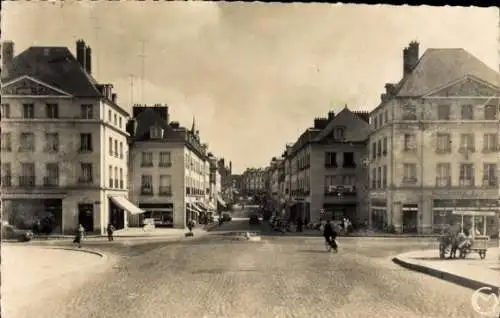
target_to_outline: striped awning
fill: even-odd
[[[188,203],[187,205],[186,203],[186,207],[190,210],[194,212],[198,213],[202,212],[196,205],[192,203]]]
[[[195,201],[194,204],[200,211],[205,212],[206,212],[207,208],[203,203],[204,202],[199,201]]]

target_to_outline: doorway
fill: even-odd
[[[109,204],[110,208],[109,213],[109,223],[113,225],[116,230],[124,229],[124,224],[125,220],[124,215],[124,210],[120,208],[111,200],[109,200]]]
[[[93,208],[93,204],[79,204],[78,207],[78,218],[79,224],[81,224],[84,228],[86,232],[93,232],[94,230],[94,223]]]
[[[418,211],[403,211],[403,233],[417,233],[418,231],[417,227],[418,217]]]

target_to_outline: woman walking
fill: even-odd
[[[79,248],[81,248],[81,242],[85,233],[85,230],[81,223],[79,225],[76,231],[75,237],[73,243],[77,243]]]

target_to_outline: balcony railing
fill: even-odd
[[[417,182],[417,178],[415,177],[403,177],[402,183],[403,182],[405,184],[416,184]]]
[[[1,179],[1,185],[7,187],[11,187],[12,185],[12,177],[10,176],[2,176]]]
[[[34,187],[35,185],[35,176],[20,176],[19,179],[19,186],[24,187]]]
[[[489,177],[491,178],[487,178],[483,179],[483,187],[494,187],[498,186],[498,179],[494,177]]]
[[[43,183],[45,187],[55,187],[59,186],[59,179],[58,177],[54,177],[46,176],[44,179]]]
[[[324,195],[327,196],[334,196],[338,197],[347,196],[355,196],[357,195],[357,191],[355,186],[341,186],[337,187],[325,187],[324,191]]]
[[[172,165],[172,163],[170,162],[159,162],[159,167],[165,167],[163,168],[171,167]]]
[[[141,190],[141,195],[146,195],[151,196],[153,195],[153,191],[152,187],[142,187]]]
[[[324,167],[325,165],[325,168],[331,169],[329,168],[336,168],[339,166],[335,163],[325,163]]]
[[[171,196],[172,194],[172,188],[169,186],[160,186],[159,189],[159,195],[162,196]]]
[[[436,187],[447,187],[451,186],[451,177],[447,176],[449,177],[437,177],[436,180]]]
[[[474,178],[460,178],[459,181],[459,187],[474,187]]]
[[[88,176],[80,176],[78,179],[78,183],[81,184],[89,184],[93,183],[93,178]]]
[[[141,162],[141,167],[153,167],[153,162]]]

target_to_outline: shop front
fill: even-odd
[[[126,212],[130,213],[132,215],[139,215],[144,213],[145,211],[141,209],[128,200],[125,196],[121,195],[114,195],[108,197],[108,205],[109,209],[108,213],[109,217],[108,219],[108,223],[114,226],[116,230],[124,229],[128,227],[128,220]]]
[[[29,229],[44,234],[62,234],[62,228],[63,217],[62,208],[62,199],[54,198],[48,199],[2,199],[2,221],[6,222],[20,229]]]
[[[353,203],[342,203],[324,203],[323,206],[324,220],[341,221],[345,218],[347,218],[350,220],[355,220],[356,212],[357,208],[357,204]]]
[[[165,202],[167,203],[140,203],[139,208],[145,211],[141,216],[141,223],[142,225],[145,219],[153,219],[155,227],[174,227],[174,212],[173,203]]]
[[[499,207],[498,200],[490,199],[453,199],[451,200],[433,200],[433,206],[432,210],[433,216],[433,233],[442,233],[451,226],[456,225],[463,229],[467,229],[481,235],[498,236],[498,225]]]
[[[385,228],[388,223],[387,209],[387,200],[383,199],[371,199],[370,204],[370,227],[377,230],[383,231]]]

